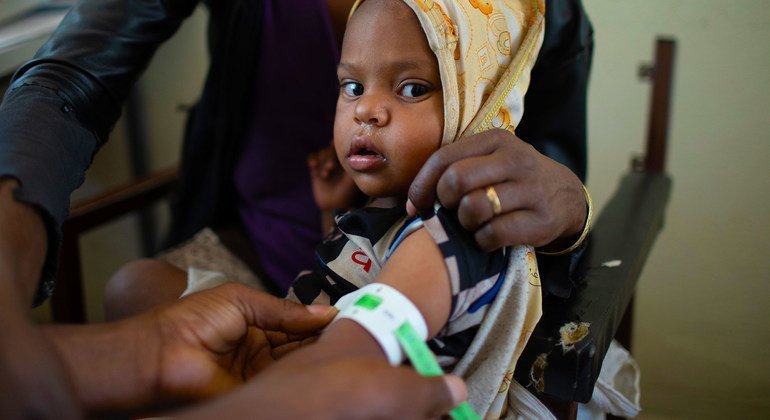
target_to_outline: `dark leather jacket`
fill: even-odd
[[[0,108],[0,176],[13,176],[21,182],[14,196],[41,209],[47,225],[49,248],[38,298],[46,298],[52,290],[60,238],[60,227],[68,212],[70,195],[81,183],[94,154],[106,140],[133,85],[152,57],[158,46],[170,37],[197,6],[197,0],[142,1],[138,0],[84,0],[77,3],[45,45],[16,73]],[[258,65],[256,61],[262,6],[261,0],[222,0],[207,2],[210,14],[208,39],[211,63],[200,101],[191,112],[182,157],[182,182],[177,200],[172,237],[179,241],[203,227],[231,224],[236,221],[231,176],[238,150],[246,115],[250,109],[251,81]],[[586,136],[585,131],[586,91],[592,51],[592,29],[579,0],[547,0],[545,40],[533,72],[525,103],[527,111],[516,132],[542,152],[570,167],[583,179],[586,165]],[[209,207],[195,203],[217,203]]]

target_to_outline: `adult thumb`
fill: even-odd
[[[323,328],[333,319],[337,312],[333,306],[323,305],[311,305],[307,306],[284,299],[278,298],[242,285],[234,283],[217,287],[221,292],[229,295],[240,303],[240,309],[248,324],[261,329],[289,333],[301,334],[314,332]]]
[[[451,410],[467,399],[468,394],[466,385],[460,377],[453,375],[444,375],[440,376],[423,377],[430,389],[428,396],[421,401],[423,407],[414,407],[415,411],[423,413],[426,418],[436,418],[446,414]]]

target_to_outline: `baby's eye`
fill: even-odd
[[[422,96],[429,92],[429,88],[424,85],[416,83],[411,83],[404,85],[401,91],[401,95],[408,97],[414,98]]]
[[[364,88],[362,84],[357,82],[344,82],[341,87],[344,92],[346,96],[355,97],[360,96],[364,93]]]

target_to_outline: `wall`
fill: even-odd
[[[633,350],[641,366],[643,418],[768,418],[770,414],[770,326],[770,111],[770,2],[763,0],[722,1],[718,0],[583,0],[596,32],[596,48],[589,99],[590,162],[589,185],[599,205],[605,202],[620,174],[627,169],[630,154],[642,152],[650,87],[636,80],[637,64],[653,59],[653,39],[658,35],[674,36],[678,43],[667,170],[675,180],[665,226],[648,261],[638,288]]]

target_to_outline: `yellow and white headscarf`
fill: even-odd
[[[524,109],[524,95],[529,85],[530,73],[542,43],[544,31],[544,0],[403,0],[417,16],[431,48],[437,57],[444,96],[444,125],[442,145],[450,143],[462,136],[497,128],[513,131],[522,117]],[[351,11],[351,15],[363,1],[357,0]]]

